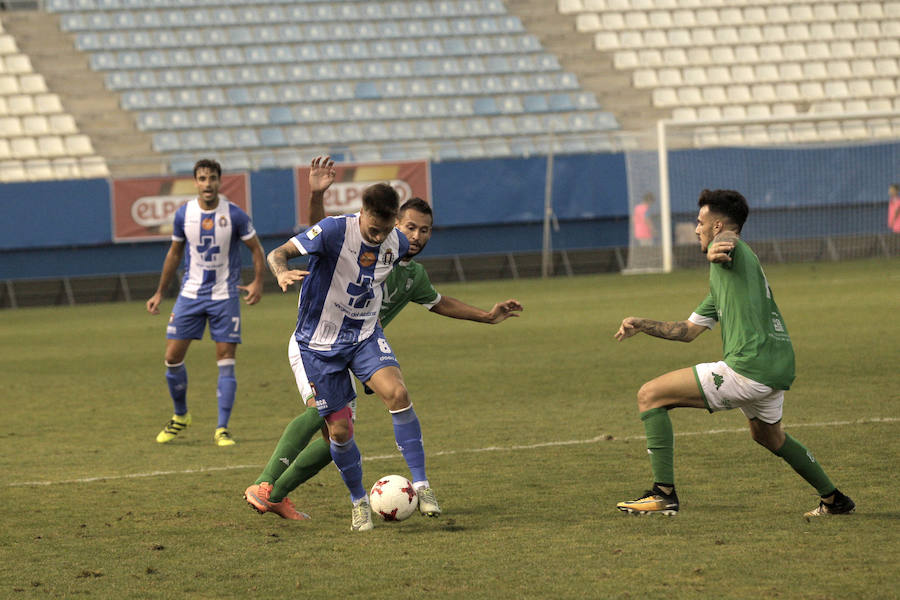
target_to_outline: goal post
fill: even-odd
[[[835,114],[687,122],[662,119],[654,130],[627,135],[626,156],[630,218],[629,255],[624,273],[664,272],[703,263],[694,233],[698,196],[703,189],[737,189],[748,199],[751,213],[742,233],[764,262],[790,262],[900,255],[900,234],[893,234],[888,227],[889,186],[900,179],[900,112]],[[648,221],[653,234],[650,242],[640,220]],[[645,199],[650,194],[656,198],[647,209]]]

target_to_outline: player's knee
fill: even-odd
[[[383,400],[389,411],[395,411],[402,410],[410,406],[409,394],[407,388],[402,383],[395,385],[383,399]]]
[[[330,439],[340,444],[347,442],[352,438],[353,432],[353,425],[351,417],[351,411],[349,406],[345,406],[340,410],[326,416],[325,419],[328,429]]]
[[[658,398],[654,388],[651,382],[649,382],[642,385],[637,394],[637,401],[639,410],[643,412],[657,407],[656,401]]]

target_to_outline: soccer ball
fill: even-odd
[[[377,480],[370,490],[370,505],[373,512],[378,515],[385,521],[402,521],[412,515],[418,508],[418,497],[412,483],[405,477],[398,475],[387,475]]]

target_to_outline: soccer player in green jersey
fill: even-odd
[[[686,321],[664,322],[634,317],[625,318],[615,336],[620,341],[641,332],[658,338],[689,342],[719,322],[721,326],[724,360],[669,372],[644,384],[636,396],[645,431],[654,481],[653,487],[635,500],[617,503],[617,509],[628,513],[676,515],[680,508],[674,481],[673,428],[667,411],[677,407],[701,408],[711,412],[739,408],[748,419],[752,439],[784,460],[820,494],[821,500],[817,508],[805,513],[805,517],[851,513],[855,503],[836,488],[809,450],[781,428],[784,393],[794,380],[794,355],[789,334],[757,257],[739,235],[749,212],[746,200],[740,193],[730,190],[703,190],[698,201],[699,210],[695,232],[710,263],[710,292]]]
[[[379,317],[382,327],[386,327],[409,302],[420,304],[432,312],[448,317],[492,324],[500,323],[510,317],[517,317],[523,306],[514,298],[496,303],[490,311],[485,311],[454,298],[439,294],[434,288],[424,267],[412,259],[422,251],[431,237],[433,220],[431,207],[423,199],[413,198],[401,205],[397,226],[410,243],[408,255],[396,265],[384,283],[384,295]],[[270,459],[255,483],[245,490],[244,499],[259,513],[272,512],[286,519],[301,520],[308,518],[307,514],[298,512],[287,495],[332,461],[326,436],[310,441],[323,427],[325,421],[316,411],[314,392],[292,363],[301,397],[307,408],[286,427]],[[325,218],[324,194],[335,178],[334,164],[330,157],[318,156],[311,163],[309,182],[311,191],[310,208],[310,223],[316,223]],[[442,512],[431,489],[417,490],[420,513],[436,517]]]

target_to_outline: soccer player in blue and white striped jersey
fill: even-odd
[[[201,339],[208,320],[211,336],[216,346],[216,356],[219,372],[217,389],[218,409],[218,422],[213,441],[219,446],[235,445],[228,426],[236,392],[235,363],[236,347],[241,341],[240,293],[245,292],[244,298],[248,305],[256,304],[261,298],[265,265],[264,252],[250,218],[242,209],[219,195],[221,180],[221,166],[217,161],[202,159],[195,164],[193,172],[198,196],[180,207],[175,214],[171,245],[166,256],[157,290],[145,304],[149,313],[158,314],[164,291],[168,288],[183,260],[184,272],[181,289],[168,322],[165,358],[167,383],[174,406],[174,415],[155,439],[160,443],[168,443],[192,422],[187,405],[187,375],[184,359],[192,340]],[[246,286],[240,285],[241,262],[239,240],[251,250],[254,266],[254,280]]]
[[[302,372],[314,391],[316,407],[328,427],[331,456],[349,490],[352,504],[351,530],[362,531],[373,528],[367,495],[362,483],[361,456],[354,439],[350,403],[356,396],[348,370],[377,393],[391,413],[396,441],[416,483],[430,490],[426,474],[421,427],[409,398],[398,363],[385,337],[378,319],[383,297],[382,285],[396,263],[409,252],[409,241],[395,226],[399,208],[398,194],[389,184],[370,185],[363,193],[363,208],[359,214],[328,218],[274,250],[268,256],[269,266],[283,292],[292,284],[302,281],[296,328],[290,340],[289,355],[296,374]],[[302,255],[310,256],[308,271],[291,269],[286,261]],[[435,500],[433,512],[440,513]]]

